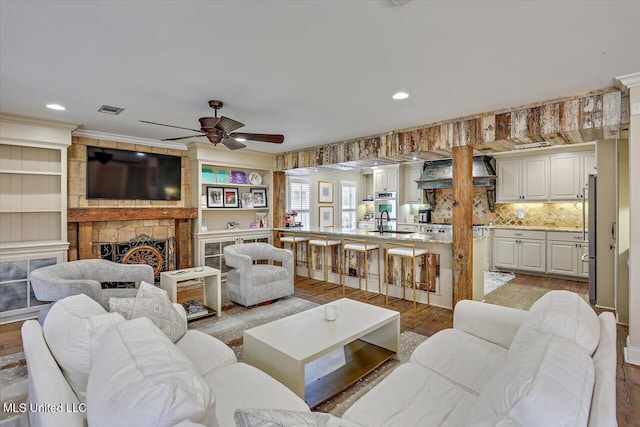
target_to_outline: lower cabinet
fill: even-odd
[[[417,225],[407,224],[400,224],[397,226],[397,230],[399,231],[416,232],[418,231],[418,227]]]
[[[18,248],[11,250],[7,248],[0,248],[0,324],[37,316],[42,306],[49,303],[37,300],[31,287],[30,276],[32,271],[39,268],[67,261],[68,242],[61,242],[45,246],[27,246],[23,244]]]
[[[553,274],[582,277],[588,277],[588,262],[582,262],[582,256],[588,252],[588,243],[583,241],[581,233],[561,232],[548,232],[547,241],[547,259],[548,267],[547,272]]]
[[[195,254],[196,265],[204,265],[221,270],[223,280],[226,276],[226,273],[231,269],[224,261],[224,247],[229,245],[255,242],[272,243],[272,229],[258,229],[255,231],[236,231],[232,234],[229,232],[215,232],[201,233],[194,236]]]
[[[497,229],[494,232],[494,239],[492,251],[494,267],[505,269],[509,269],[538,272],[545,272],[546,266],[546,262],[545,231],[539,231],[511,230]]]

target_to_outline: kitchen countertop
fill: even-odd
[[[574,227],[563,227],[541,226],[523,226],[501,225],[483,225],[481,226],[490,229],[517,229],[535,231],[546,231],[569,232],[583,232],[582,228]]]
[[[347,237],[357,237],[361,238],[365,237],[386,240],[390,240],[408,242],[434,243],[443,244],[452,244],[451,237],[435,238],[430,234],[421,233],[397,234],[391,231],[386,231],[382,234],[375,232],[369,232],[372,230],[354,229],[346,229],[346,230],[331,228],[326,228],[312,227],[307,229],[293,228],[278,228],[277,231],[298,233],[305,234],[323,234]],[[474,236],[474,240],[484,239],[486,237],[478,236]]]

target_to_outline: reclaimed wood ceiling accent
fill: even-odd
[[[390,159],[401,161],[417,158],[426,160],[451,157],[453,147],[472,146],[475,154],[488,154],[513,150],[518,145],[545,141],[550,145],[572,144],[627,136],[629,122],[628,95],[615,88],[608,88],[566,98],[557,99],[499,111],[479,114],[396,131],[385,134],[339,142],[276,155],[275,168],[280,171],[302,168],[310,168],[338,164],[357,167],[370,166],[379,159]]]

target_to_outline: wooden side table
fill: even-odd
[[[187,320],[194,320],[203,317],[215,315],[221,317],[221,274],[220,270],[205,266],[199,268],[199,272],[194,268],[171,271],[161,272],[160,277],[160,284],[161,288],[167,291],[169,297],[172,302],[183,302],[178,300],[178,289],[182,287],[189,287],[201,284],[203,289],[202,296],[202,301],[205,311],[191,314],[187,313]],[[193,299],[201,299],[199,298],[190,298]]]

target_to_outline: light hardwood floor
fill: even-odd
[[[515,279],[485,297],[486,302],[516,308],[527,309],[545,293],[553,289],[568,290],[578,293],[587,300],[587,288],[585,283],[573,281],[524,275],[517,275]],[[640,426],[640,367],[624,364],[622,352],[628,331],[626,326],[618,325],[617,346],[618,350],[617,389],[617,409],[619,426]],[[389,306],[401,313],[401,329],[429,336],[441,330],[452,326],[453,316],[451,311],[436,307],[429,307],[419,304],[417,313],[413,311],[413,303],[409,301],[399,301]],[[296,283],[295,296],[322,304],[330,302],[343,297],[340,287],[327,290],[324,283],[298,276]],[[5,325],[0,325],[0,356],[23,351],[20,333],[21,321]],[[384,306],[384,296],[369,293],[370,298],[366,301],[364,292],[356,290],[347,293],[347,297],[373,304]],[[225,298],[222,306],[228,306],[229,302]]]

